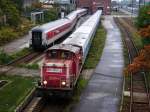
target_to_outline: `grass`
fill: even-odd
[[[14,76],[10,76],[0,75],[0,80],[8,80],[9,82],[9,84],[8,84],[2,88],[0,90],[0,112],[13,112],[15,109],[21,102],[31,90],[34,86],[33,81],[35,80],[32,78],[28,77]]]
[[[5,64],[10,62],[13,58],[2,50],[0,52],[0,64]]]
[[[13,59],[16,59],[25,55],[29,53],[30,51],[31,53],[31,49],[29,48],[25,48],[17,52],[12,54],[11,57],[12,55]]]
[[[86,60],[84,65],[84,69],[90,69],[95,68],[95,67],[99,61],[100,59],[100,57],[102,53],[105,43],[106,36],[106,32],[102,25],[100,25],[92,42],[91,49],[90,47],[89,53]]]
[[[143,48],[143,44],[142,39],[138,33],[136,32],[132,32],[133,42],[134,40],[135,45],[138,49],[142,49]]]
[[[68,105],[67,105],[63,111],[64,112],[70,112],[71,108],[79,101],[81,93],[82,93],[83,89],[85,89],[86,85],[88,84],[88,80],[83,78],[81,75],[78,81],[77,85],[74,91],[72,99],[70,99],[70,101]]]
[[[80,96],[83,90],[86,86],[88,84],[88,80],[83,78],[82,76],[81,76],[78,81],[75,91],[73,99],[76,103],[77,100],[78,102],[80,98]]]
[[[34,64],[23,64],[19,65],[19,67],[28,68],[28,69],[32,69],[36,70],[39,69],[39,65],[36,63],[32,63]]]
[[[17,52],[10,55],[11,54],[8,54],[1,50],[0,53],[0,64],[6,64],[12,61],[13,60],[23,56],[29,53],[30,51],[31,53],[31,49],[27,48],[25,48]]]

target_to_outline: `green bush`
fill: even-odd
[[[53,8],[49,9],[49,10],[44,12],[44,22],[47,22],[56,20],[58,17],[58,13],[56,9],[54,8]]]
[[[142,7],[141,7],[139,11],[136,23],[137,27],[140,28],[147,26],[149,23],[150,25],[150,14],[147,13],[150,12],[150,4],[147,5]]]
[[[12,54],[11,57],[14,59],[16,59],[25,55],[29,53],[30,51],[31,53],[31,49],[27,48],[25,48],[21,50]]]
[[[11,41],[19,36],[14,32],[15,31],[11,28],[7,28],[9,27],[5,28],[7,27],[3,28],[1,28],[0,33],[0,45],[2,45],[7,42]]]
[[[27,54],[32,50],[28,48],[24,48],[24,49],[20,51],[10,55],[6,53],[2,50],[0,50],[0,64],[6,64],[12,61],[13,60],[23,56]]]
[[[16,27],[20,24],[20,15],[18,9],[16,8],[16,4],[15,4],[10,0],[1,0],[0,3],[0,8],[2,12],[3,15],[6,15],[6,20],[7,24],[11,26]]]
[[[10,62],[11,59],[12,61],[12,57],[4,52],[3,50],[0,50],[0,64],[5,64],[9,62]]]
[[[150,38],[142,38],[142,41],[144,45],[149,45],[150,43]]]
[[[33,64],[20,64],[19,67],[28,68],[28,69],[32,69],[36,70],[39,69],[39,65],[35,63]]]

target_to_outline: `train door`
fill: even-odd
[[[38,31],[33,31],[32,34],[32,43],[33,47],[37,48],[42,46],[42,32]]]

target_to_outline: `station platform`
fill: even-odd
[[[107,31],[107,36],[104,49],[102,55],[102,56],[96,68],[93,73],[91,78],[87,86],[83,92],[80,99],[79,103],[72,109],[72,112],[118,112],[120,107],[120,103],[122,94],[123,72],[124,65],[123,50],[123,44],[121,38],[121,34],[119,30],[114,21],[112,16],[105,16],[105,20],[102,23]]]

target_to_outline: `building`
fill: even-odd
[[[89,13],[93,13],[97,10],[99,9],[103,10],[103,14],[107,15],[111,13],[111,0],[77,0],[77,7],[83,8],[87,8],[89,11]]]
[[[62,7],[60,8],[66,11],[69,12],[76,9],[76,0],[54,0],[54,3],[56,3],[60,5]]]
[[[49,5],[56,5],[57,4],[60,8],[62,10],[66,12],[69,12],[76,9],[76,2],[75,1],[77,0],[40,0],[40,2],[44,3],[46,6],[46,4]]]
[[[38,3],[40,1],[38,0],[23,0],[23,6],[24,8],[29,7],[34,3]]]

